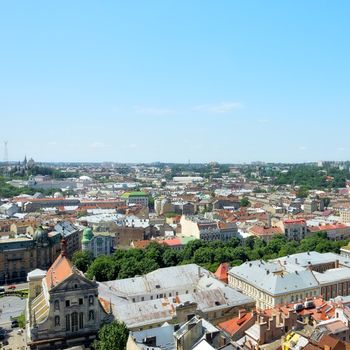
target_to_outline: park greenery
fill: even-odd
[[[349,240],[332,241],[328,239],[325,233],[318,232],[300,241],[288,241],[283,235],[276,235],[267,243],[260,239],[252,236],[245,239],[233,238],[227,242],[218,241],[208,242],[201,240],[195,240],[188,243],[183,250],[179,251],[166,246],[152,242],[149,246],[144,249],[138,249],[116,250],[111,256],[100,256],[94,259],[86,252],[78,252],[73,255],[73,263],[91,279],[95,278],[98,281],[102,281],[127,278],[148,273],[159,268],[181,265],[191,263],[195,263],[211,271],[215,271],[221,262],[229,262],[231,266],[236,266],[241,264],[246,261],[262,259],[266,260],[297,253],[310,251],[339,253],[340,248],[348,243]]]
[[[93,348],[97,350],[112,350],[110,349],[119,350],[125,350],[129,332],[126,327],[124,323],[116,322],[118,321],[114,321],[109,324],[104,324],[100,329],[98,333],[98,338],[93,344]]]
[[[0,176],[0,197],[5,198],[11,198],[15,196],[18,196],[22,194],[33,195],[39,191],[38,189],[36,189],[29,187],[17,187],[10,185],[12,184],[7,183],[8,180],[3,177]],[[60,189],[54,188],[52,189],[45,189],[47,190],[40,189],[40,191],[43,195],[52,195],[56,192],[61,190]]]

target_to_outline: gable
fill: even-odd
[[[96,288],[97,291],[97,286],[96,282],[88,280],[88,279],[83,276],[79,274],[73,273],[72,275],[62,282],[50,290],[50,293],[73,291],[85,290],[95,288]]]

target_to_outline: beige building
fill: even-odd
[[[26,315],[26,325],[27,339],[30,349],[64,349],[68,347],[80,345],[89,346],[94,339],[102,323],[111,320],[111,315],[108,311],[104,309],[98,297],[98,290],[97,283],[89,280],[79,271],[73,266],[66,256],[66,252],[65,241],[62,241],[62,249],[61,253],[46,273],[40,270],[36,270],[28,274],[29,290],[29,297],[27,302]]]
[[[60,253],[60,235],[56,232],[49,233],[45,230],[39,227],[35,232],[32,238],[27,237],[0,239],[0,284],[14,283],[24,281],[26,281],[27,273],[37,268],[42,269],[47,269]]]
[[[350,223],[350,209],[342,209],[340,210],[339,211],[340,217],[340,221],[343,223]]]
[[[271,308],[281,304],[290,303],[321,295],[327,300],[339,296],[345,296],[350,294],[350,264],[347,258],[343,258],[339,255],[332,253],[307,252],[295,254],[267,262],[262,260],[251,261],[232,268],[228,274],[228,281],[230,286],[240,290],[245,294],[255,299],[258,308]]]

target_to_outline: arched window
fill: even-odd
[[[94,320],[94,312],[95,311],[91,310],[89,312],[89,321],[92,320]]]
[[[85,314],[81,313],[79,315],[79,329],[82,329],[84,326],[84,315]]]
[[[78,330],[78,314],[77,312],[73,312],[71,315],[72,331],[73,332],[79,331]]]
[[[59,300],[55,300],[54,303],[54,309],[55,311],[60,309],[59,302]]]
[[[89,305],[93,305],[94,303],[94,297],[95,296],[91,295],[89,297]]]
[[[56,328],[58,326],[60,326],[60,316],[55,316],[55,324]]]
[[[70,329],[70,315],[68,314],[65,316],[66,320],[66,331],[70,331],[71,327]]]

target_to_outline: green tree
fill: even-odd
[[[72,258],[72,262],[77,268],[78,269],[84,273],[88,270],[88,268],[91,263],[93,259],[93,257],[91,253],[87,251],[78,251],[74,253]]]
[[[300,198],[304,198],[308,197],[309,193],[309,191],[307,187],[305,186],[301,186],[298,190],[296,194],[297,197]]]
[[[250,203],[247,197],[243,197],[240,201],[241,208],[242,207],[247,207],[251,204]]]
[[[115,321],[110,324],[106,324],[101,327],[98,333],[98,339],[94,342],[93,347],[97,350],[125,350],[129,332],[124,323],[119,322]]]
[[[87,277],[91,279],[95,277],[97,281],[105,281],[117,278],[114,274],[115,268],[115,262],[112,256],[99,256],[92,262],[87,271]]]

